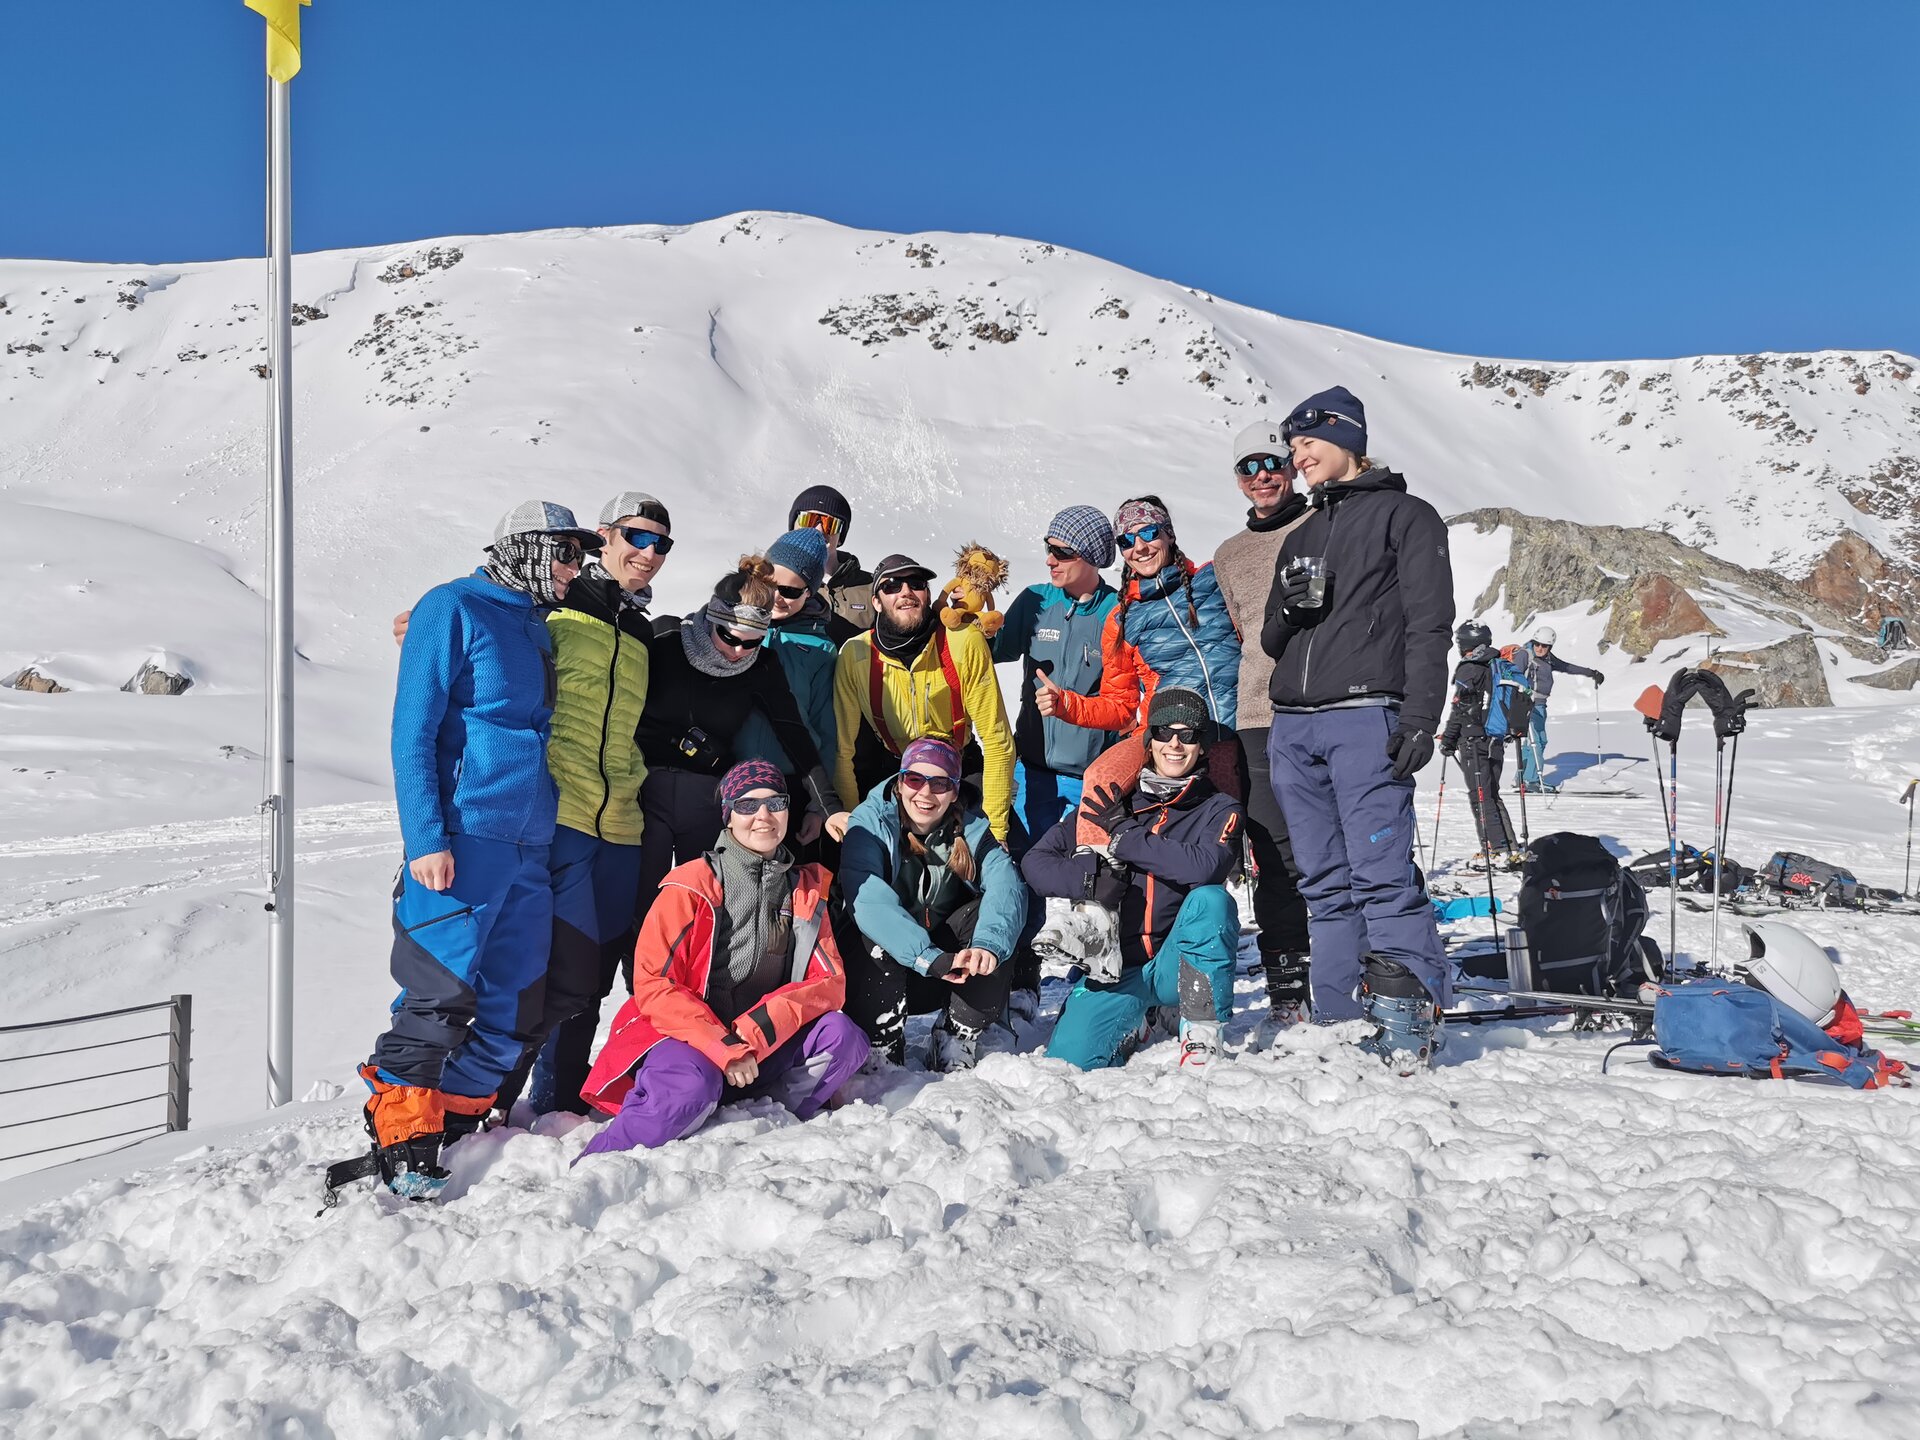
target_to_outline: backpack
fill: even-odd
[[[1641,979],[1658,977],[1662,968],[1659,948],[1643,931],[1650,913],[1644,888],[1596,837],[1560,831],[1534,840],[1527,851],[1517,903],[1517,924],[1524,934],[1532,968],[1532,988],[1555,993],[1607,996],[1633,993]]]
[[[1655,1063],[1667,1068],[1705,1074],[1744,1074],[1756,1078],[1818,1077],[1839,1079],[1855,1089],[1880,1088],[1896,1073],[1877,1052],[1855,1050],[1758,988],[1725,981],[1707,981],[1660,989],[1654,1003]]]
[[[1861,902],[1861,885],[1855,876],[1844,867],[1795,852],[1776,852],[1759,874],[1761,882],[1784,895],[1811,899],[1822,906],[1857,907]]]
[[[1524,671],[1503,656],[1495,656],[1489,663],[1489,703],[1484,729],[1487,736],[1496,740],[1526,733],[1531,714],[1531,695]]]

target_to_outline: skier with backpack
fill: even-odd
[[[1463,623],[1454,634],[1460,658],[1454,672],[1452,706],[1438,745],[1443,754],[1459,759],[1481,844],[1480,864],[1517,868],[1523,858],[1514,845],[1512,824],[1498,793],[1516,689],[1511,677],[1499,673],[1501,667],[1511,668],[1492,647],[1490,628],[1476,620]]]
[[[1557,672],[1590,678],[1597,687],[1604,682],[1604,674],[1598,670],[1573,664],[1554,653],[1558,633],[1551,627],[1543,625],[1535,630],[1526,645],[1516,648],[1513,658],[1532,697],[1529,731],[1515,737],[1521,748],[1522,770],[1519,785],[1538,794],[1543,791],[1542,772],[1545,754],[1547,710]]]

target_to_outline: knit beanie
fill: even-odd
[[[1114,516],[1112,530],[1115,537],[1135,532],[1149,525],[1159,525],[1164,536],[1172,538],[1174,533],[1170,515],[1165,508],[1149,499],[1139,498],[1123,502]]]
[[[900,770],[904,772],[916,764],[931,764],[956,782],[960,779],[962,771],[960,755],[949,742],[935,737],[923,737],[908,744],[901,755]]]
[[[1363,403],[1344,386],[1336,386],[1308,397],[1290,413],[1283,431],[1291,438],[1307,436],[1332,443],[1359,455],[1367,454],[1367,425]],[[1319,411],[1318,422],[1311,426],[1301,422],[1307,411]]]
[[[1059,511],[1050,521],[1046,534],[1067,544],[1084,560],[1097,569],[1108,568],[1115,560],[1114,530],[1103,513],[1089,505],[1074,505]]]
[[[730,813],[733,803],[752,790],[765,788],[773,790],[782,795],[788,794],[786,779],[778,767],[763,759],[753,759],[738,763],[726,772],[720,782],[720,801],[723,818]]]
[[[780,537],[766,552],[766,558],[773,564],[793,571],[810,590],[818,589],[825,575],[828,549],[825,536],[816,529],[796,529]]]
[[[841,541],[845,540],[850,532],[852,515],[850,504],[838,490],[829,485],[815,485],[804,489],[795,499],[789,511],[788,522],[790,528],[796,527],[800,514],[810,511],[833,516],[841,521]]]
[[[1210,717],[1205,699],[1197,691],[1181,687],[1161,687],[1156,690],[1148,714],[1149,727],[1165,724],[1190,725],[1204,732]]]

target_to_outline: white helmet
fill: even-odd
[[[1824,1028],[1834,1017],[1843,990],[1833,963],[1826,951],[1799,929],[1778,920],[1758,920],[1744,923],[1752,958],[1734,969],[1735,978],[1764,991],[1805,1018]]]
[[[1537,628],[1531,637],[1530,643],[1544,645],[1551,647],[1556,643],[1557,637],[1556,631],[1552,627],[1543,625]]]

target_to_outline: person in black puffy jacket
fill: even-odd
[[[1278,555],[1261,640],[1275,664],[1269,690],[1274,714],[1268,745],[1273,785],[1291,832],[1310,913],[1312,1010],[1320,1021],[1368,1016],[1377,1029],[1365,1046],[1402,1070],[1425,1065],[1431,1050],[1436,1010],[1450,999],[1448,968],[1428,902],[1419,887],[1412,855],[1414,774],[1430,760],[1447,681],[1446,663],[1453,617],[1453,586],[1446,527],[1433,506],[1408,494],[1405,479],[1367,459],[1365,407],[1350,391],[1336,386],[1296,406],[1283,427],[1299,476],[1310,488],[1311,516],[1285,538]]]

